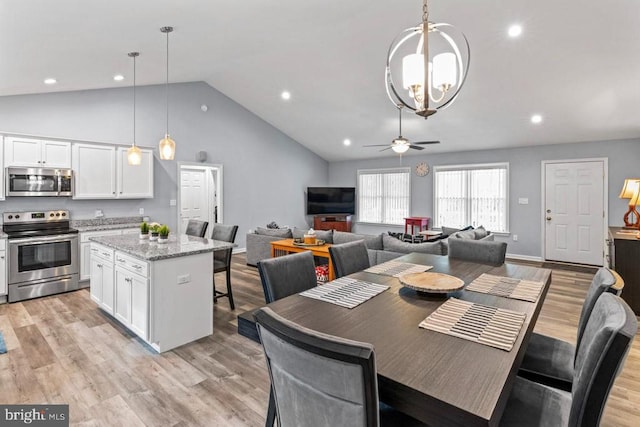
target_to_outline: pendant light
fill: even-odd
[[[175,142],[170,138],[169,131],[169,33],[173,32],[173,27],[168,26],[160,29],[161,32],[166,34],[166,48],[167,54],[166,56],[167,60],[166,65],[166,133],[163,139],[160,140],[159,145],[159,149],[160,159],[165,160],[173,160],[175,155]]]
[[[127,160],[129,165],[141,165],[142,155],[141,150],[137,147],[135,142],[136,138],[136,57],[139,56],[139,52],[131,52],[127,55],[133,59],[133,142],[131,147],[127,151]]]

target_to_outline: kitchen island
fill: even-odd
[[[213,334],[213,251],[233,248],[231,243],[184,235],[170,236],[168,244],[139,239],[137,235],[91,237],[90,297],[102,309],[160,353]]]

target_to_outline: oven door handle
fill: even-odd
[[[58,235],[32,238],[12,239],[8,240],[9,244],[19,244],[24,243],[35,244],[49,242],[61,242],[75,239],[76,241],[78,237],[77,235],[68,235],[62,235]]]

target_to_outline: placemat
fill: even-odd
[[[484,273],[469,284],[465,289],[471,291],[488,294],[532,302],[536,302],[544,285],[542,282],[505,277],[494,275]]]
[[[343,277],[327,283],[323,285],[300,293],[303,296],[327,302],[351,309],[374,297],[389,288],[389,286]]]
[[[511,351],[526,318],[526,314],[510,310],[487,306],[454,298],[450,298],[435,311],[420,323],[420,327],[493,347],[507,351]]]
[[[422,265],[391,260],[371,267],[363,271],[366,272],[396,277],[398,277],[403,274],[424,272],[430,270],[433,266]]]

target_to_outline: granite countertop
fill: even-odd
[[[123,217],[103,218],[89,219],[71,220],[70,226],[76,229],[80,232],[107,230],[118,229],[135,228],[139,227],[143,219],[144,218],[135,216],[131,217]]]
[[[140,228],[140,222],[136,222],[134,223],[107,224],[106,224],[79,226],[72,227],[81,232],[98,231],[107,230],[123,229],[136,228]]]
[[[235,244],[226,242],[186,235],[169,235],[169,243],[162,243],[152,242],[148,240],[142,240],[136,235],[107,236],[90,238],[90,240],[118,250],[137,258],[149,261],[154,261],[222,250],[232,248],[236,245]]]

